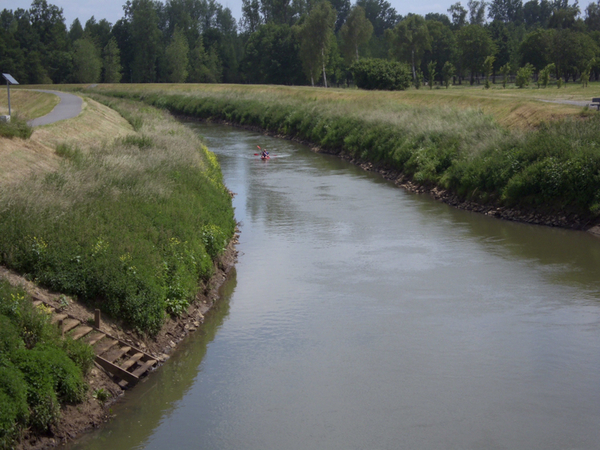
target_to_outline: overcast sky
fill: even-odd
[[[107,19],[112,25],[124,15],[122,7],[126,0],[48,0],[48,3],[62,8],[66,23],[68,28],[75,18],[79,18],[82,25],[93,15],[97,20]],[[417,2],[404,0],[388,0],[398,13],[404,16],[408,13],[414,13],[423,15],[430,12],[446,13],[449,6],[459,0],[422,0]],[[32,5],[32,0],[0,0],[0,10],[7,9],[14,10],[18,8],[28,9]],[[241,17],[241,0],[216,0],[223,5],[231,9],[232,13],[237,20]],[[591,0],[581,0],[579,4],[582,14]],[[461,2],[465,8],[468,0],[462,0]],[[355,0],[350,0],[353,5]]]

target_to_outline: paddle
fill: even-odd
[[[262,156],[262,153],[254,153],[254,156]],[[272,157],[276,156],[278,155],[269,155],[267,156]],[[261,147],[257,145],[257,146],[261,151],[262,149]]]

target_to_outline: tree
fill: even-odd
[[[481,70],[486,57],[496,55],[496,48],[487,30],[479,25],[467,25],[458,31],[457,36],[457,43],[460,53],[459,59],[463,68],[469,68],[471,75],[471,84],[473,84],[475,74]]]
[[[221,81],[222,75],[222,65],[216,50],[214,46],[207,51],[205,50],[202,37],[199,37],[190,53],[190,70],[188,79],[190,82],[201,83],[216,83]]]
[[[535,28],[537,27],[546,28],[552,13],[553,8],[549,0],[541,0],[538,4],[538,0],[530,0],[523,5],[523,15],[525,23],[528,28]]]
[[[554,64],[549,64],[541,70],[539,74],[538,81],[545,89],[549,83],[550,75],[554,70],[555,72],[555,68]]]
[[[350,12],[345,23],[340,30],[340,37],[342,41],[342,52],[347,62],[358,61],[359,57],[359,46],[365,43],[370,39],[373,32],[373,27],[370,21],[366,18],[364,10],[361,6],[355,5]]]
[[[503,88],[506,88],[506,85],[508,81],[508,77],[511,71],[511,68],[510,63],[507,63],[500,67],[500,74],[501,72],[503,76],[503,80],[502,82]]]
[[[102,63],[97,50],[92,40],[88,38],[83,38],[76,41],[73,45],[74,49],[73,60],[74,65],[73,78],[76,83],[95,83],[100,81]]]
[[[410,62],[412,67],[413,79],[416,79],[416,71],[420,64],[421,59],[425,51],[431,50],[431,38],[428,31],[426,23],[423,17],[418,15],[410,15],[395,26],[394,31],[390,30],[385,34],[392,43],[392,47],[391,52],[397,59]]]
[[[244,58],[241,64],[247,81],[251,83],[282,84],[286,85],[301,84],[307,82],[302,72],[302,63],[299,56],[299,48],[300,44],[289,25],[285,24],[278,25],[272,22],[267,24],[259,26],[255,33],[251,34],[246,44]]]
[[[113,36],[104,48],[103,51],[103,81],[106,83],[119,83],[122,76],[121,72],[120,53],[116,40]]]
[[[469,0],[467,4],[469,11],[469,20],[470,24],[474,24],[482,26],[485,24],[485,10],[487,6],[486,2],[482,0]]]
[[[552,56],[551,50],[553,45],[555,30],[550,30],[538,29],[526,35],[523,41],[521,42],[519,51],[521,55],[521,64],[529,63],[533,65],[536,72],[547,66],[550,63]]]
[[[494,62],[496,58],[493,56],[488,56],[484,61],[483,67],[485,76],[486,77],[485,88],[488,89],[490,88],[490,83],[489,79],[493,72],[493,68]]]
[[[374,35],[377,37],[382,37],[386,29],[391,29],[399,22],[401,18],[391,4],[385,0],[357,0],[356,5],[361,6],[365,11],[365,16],[372,24],[374,28]]]
[[[333,30],[336,18],[336,14],[331,5],[328,1],[324,0],[316,4],[312,9],[299,31],[300,41],[300,55],[307,77],[311,79],[311,85],[314,85],[314,81],[320,69],[322,69],[324,86],[327,87],[327,81],[326,77],[325,66],[333,37]]]
[[[450,82],[455,73],[455,68],[451,62],[447,61],[444,65],[442,70],[442,74],[444,82],[444,84],[448,90],[450,83]]]
[[[505,23],[513,23],[517,24],[523,22],[523,5],[521,0],[492,0],[489,6],[489,18],[495,21],[501,21]]]
[[[170,43],[166,49],[167,67],[168,65],[167,81],[174,83],[184,83],[188,76],[188,68],[189,62],[188,58],[189,48],[187,41],[182,31],[179,27],[176,27]]]
[[[591,3],[586,7],[585,14],[586,15],[585,19],[585,23],[589,31],[600,31],[600,0],[596,3]]]
[[[435,21],[439,22],[448,27],[450,27],[451,23],[449,18],[446,14],[436,13],[428,13],[425,15],[425,19],[427,22],[431,21]]]
[[[427,27],[431,40],[431,50],[425,52],[423,59],[426,61],[436,61],[436,72],[441,74],[446,61],[454,61],[456,52],[456,40],[454,34],[450,28],[450,26],[435,20],[426,20]]]
[[[160,53],[161,37],[161,33],[158,27],[158,17],[152,0],[134,0],[131,2],[127,1],[130,10],[128,15],[131,17],[131,41],[133,57],[132,70],[132,77],[134,82],[155,82],[157,78],[157,61]]]
[[[457,2],[449,7],[447,11],[449,12],[451,17],[453,28],[456,30],[461,28],[466,25],[467,10],[462,6],[460,2]]]
[[[429,81],[429,85],[430,89],[433,89],[436,73],[436,62],[431,60],[427,66],[428,70]]]
[[[78,18],[76,18],[72,23],[68,34],[70,42],[73,43],[77,40],[83,37],[83,32],[84,34],[83,28]]]
[[[533,66],[528,64],[523,67],[519,68],[517,71],[515,83],[519,89],[521,88],[529,86],[533,72]]]
[[[240,21],[240,24],[243,30],[250,34],[254,33],[263,22],[262,17],[260,13],[260,4],[259,0],[242,0],[242,17]]]

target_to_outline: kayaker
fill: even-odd
[[[262,153],[261,157],[265,159],[269,157],[269,152],[267,150],[263,150]]]

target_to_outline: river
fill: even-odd
[[[222,290],[222,300],[207,317],[205,328],[189,337],[168,362],[113,406],[115,421],[69,446],[74,449],[287,449],[592,449],[600,443],[600,240],[586,233],[507,222],[452,208],[422,195],[410,194],[379,177],[331,156],[316,154],[300,144],[226,126],[193,124],[219,158],[227,187],[236,194],[234,204],[241,230],[239,263]],[[257,145],[269,149],[274,157],[268,161],[259,160]]]

